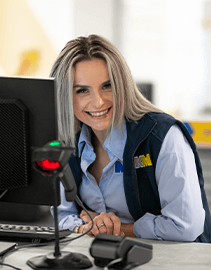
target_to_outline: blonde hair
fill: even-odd
[[[108,129],[110,132],[116,123],[121,128],[123,119],[125,118],[129,121],[137,121],[145,114],[149,112],[162,112],[145,98],[137,87],[134,81],[130,70],[124,58],[114,45],[106,39],[97,35],[91,35],[87,37],[79,37],[68,42],[60,53],[53,66],[50,75],[51,77],[55,77],[57,90],[58,127],[59,139],[64,141],[68,145],[74,145],[75,135],[80,129],[82,123],[74,116],[73,105],[73,87],[75,67],[76,63],[83,61],[87,61],[98,58],[105,60],[111,84],[113,98],[113,113],[110,125]]]

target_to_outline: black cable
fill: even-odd
[[[7,193],[8,189],[6,190],[4,190],[0,196],[0,199]]]
[[[3,257],[2,258],[2,262],[0,262],[0,265],[3,265],[3,262],[7,256],[8,256],[12,253],[21,249],[26,248],[34,247],[49,246],[55,244],[55,242],[53,241],[49,242],[41,243],[27,244],[29,245],[16,246],[15,249],[9,251],[5,253]],[[76,198],[75,199],[78,205],[82,207],[82,208],[87,214],[90,218],[92,222],[92,225],[90,229],[86,232],[76,237],[63,240],[60,240],[59,243],[65,243],[70,242],[74,240],[78,239],[89,233],[92,229],[94,225],[94,223],[93,219],[85,207],[82,202],[76,194]],[[13,268],[18,270],[20,269],[18,268]],[[11,267],[13,267],[12,265]]]
[[[91,231],[94,225],[94,223],[93,219],[85,207],[82,202],[76,194],[75,202],[76,201],[78,205],[82,207],[82,208],[86,213],[89,217],[92,222],[92,225],[90,229],[86,232],[82,234],[81,234],[78,236],[74,238],[70,239],[61,240],[60,243],[65,243],[70,241],[75,240],[82,237],[87,234]]]
[[[3,266],[6,266],[12,268],[16,270],[23,270],[21,269],[16,267],[10,264],[4,263],[3,262],[5,258],[4,259],[4,254],[2,257],[1,255],[0,262],[0,269],[2,265]]]
[[[0,265],[3,266],[7,266],[12,268],[16,270],[23,270],[20,268],[18,268],[12,265],[3,263],[0,262]]]

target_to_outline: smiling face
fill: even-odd
[[[93,131],[96,135],[100,132],[105,134],[111,120],[113,109],[113,97],[111,88],[111,84],[109,79],[108,72],[106,66],[105,61],[101,59],[92,59],[94,60],[80,62],[75,65],[75,72],[73,88],[73,104],[74,113],[77,119],[91,127]]]

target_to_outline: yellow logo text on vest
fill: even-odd
[[[145,155],[142,155],[134,157],[134,161],[135,169],[142,168],[148,166],[152,166],[152,162],[151,161],[150,156],[148,153],[145,157]]]

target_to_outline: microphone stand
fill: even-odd
[[[58,199],[57,196],[57,192],[58,188],[57,188],[59,184],[59,180],[58,178],[54,179],[53,184],[53,185],[55,193],[54,208],[54,213],[55,229],[55,249],[54,256],[57,257],[61,256],[60,248],[59,243],[59,237],[58,216],[57,206],[56,203]]]
[[[32,258],[27,261],[27,264],[32,268],[38,270],[38,269],[47,270],[54,270],[52,269],[61,270],[71,270],[83,269],[92,267],[92,263],[90,261],[85,255],[78,253],[74,253],[66,251],[64,251],[60,252],[59,239],[58,218],[57,205],[56,203],[58,198],[57,197],[58,188],[59,182],[59,177],[55,176],[52,182],[54,187],[55,193],[54,209],[55,229],[55,246],[54,253],[52,252],[46,255],[37,256]]]
[[[59,185],[60,179],[65,187],[65,195],[68,202],[74,201],[76,194],[76,186],[73,177],[72,173],[67,163],[71,152],[69,148],[59,147],[51,146],[51,143],[49,143],[42,148],[35,149],[32,158],[35,168],[36,169],[47,177],[51,178],[54,192],[55,193],[54,202],[54,209],[55,231],[55,250],[47,255],[43,255],[34,257],[28,260],[27,263],[31,268],[38,270],[51,270],[55,269],[62,270],[72,270],[83,269],[92,267],[92,264],[88,258],[88,257],[82,254],[65,251],[60,252],[59,239],[58,215],[57,208],[58,203],[60,203],[60,198],[56,195],[59,194]],[[48,165],[48,161],[53,163],[56,162],[56,168],[52,168]],[[41,162],[47,161],[47,165]]]

